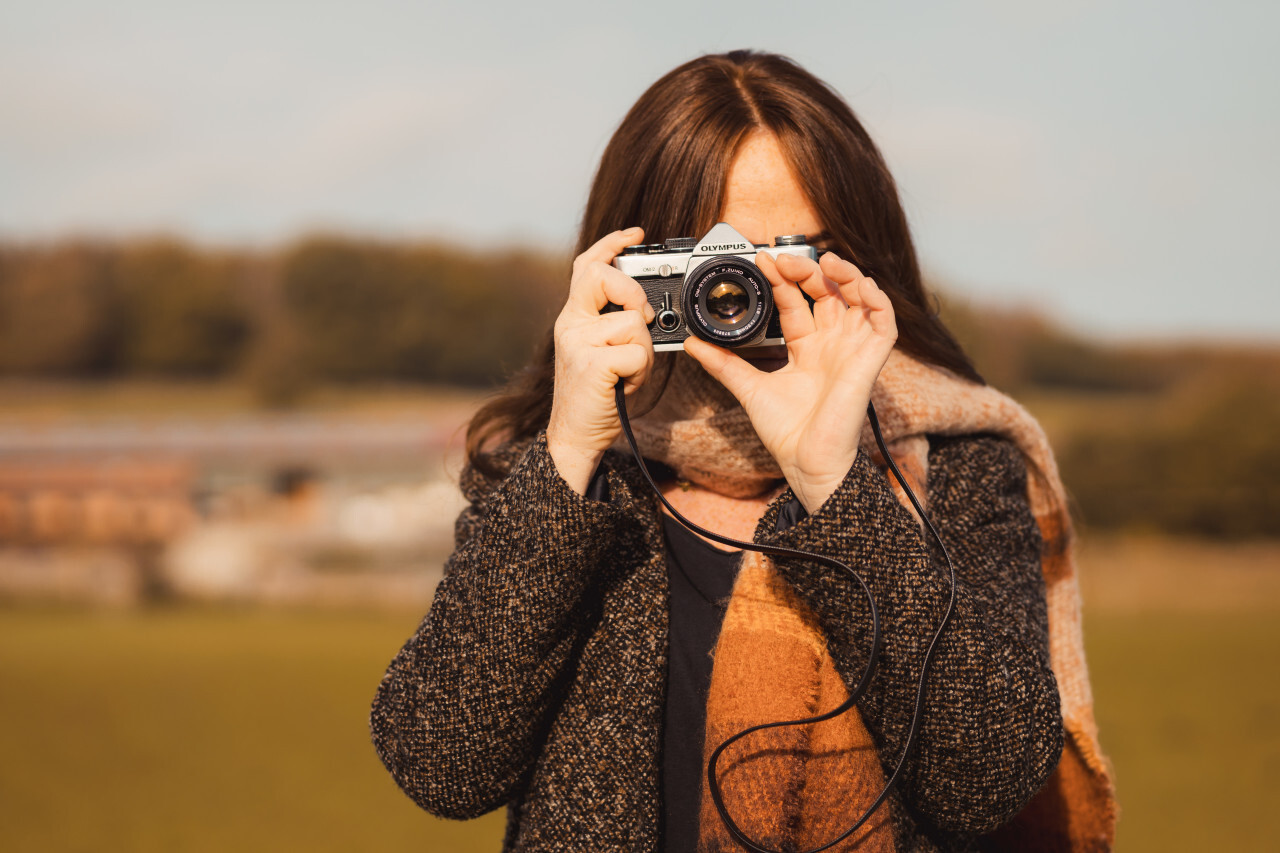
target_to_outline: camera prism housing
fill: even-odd
[[[716,223],[701,239],[674,238],[658,244],[628,246],[614,260],[612,265],[639,282],[655,312],[655,320],[648,324],[655,352],[684,350],[684,342],[691,334],[726,348],[746,348],[784,343],[770,283],[753,259],[761,250],[775,257],[782,254],[802,255],[816,261],[818,252],[806,242],[805,235],[776,236],[773,246],[753,244],[727,223]],[[621,307],[609,302],[604,311],[621,311]]]

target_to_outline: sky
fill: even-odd
[[[982,304],[1038,308],[1079,333],[1105,338],[1280,341],[1280,277],[1271,256],[1280,194],[1280,126],[1280,4],[1231,2],[999,2],[686,3],[490,2],[486,3],[119,0],[45,0],[0,10],[0,241],[169,233],[212,244],[276,245],[318,228],[405,239],[439,238],[479,248],[514,242],[562,251],[571,247],[595,164],[626,109],[660,74],[702,53],[749,47],[787,54],[842,92],[877,141],[896,176],[926,272],[950,294]]]

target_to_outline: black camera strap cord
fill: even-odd
[[[873,595],[861,575],[846,564],[828,556],[785,547],[739,541],[704,529],[688,520],[673,507],[659,489],[642,457],[631,429],[626,409],[624,383],[620,378],[615,387],[615,400],[623,431],[644,476],[672,516],[688,529],[715,541],[740,549],[781,557],[798,557],[847,572],[861,585],[869,605],[872,636],[871,650],[860,680],[845,702],[830,711],[808,718],[755,725],[735,734],[716,748],[708,762],[707,777],[712,799],[727,829],[738,842],[753,853],[778,853],[750,839],[729,815],[716,774],[717,761],[730,745],[758,731],[773,728],[814,724],[834,718],[852,709],[865,692],[876,667],[881,647],[879,618]],[[888,451],[873,405],[869,403],[867,413],[876,442],[891,471],[940,549],[949,569],[951,590],[948,606],[926,652],[919,681],[914,712],[902,754],[884,788],[873,803],[851,827],[832,841],[802,853],[819,853],[839,843],[857,831],[883,803],[899,779],[915,739],[923,713],[926,682],[939,641],[953,614],[956,596],[956,578],[954,566],[944,543]]]

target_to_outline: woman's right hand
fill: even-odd
[[[610,264],[625,247],[642,242],[643,230],[635,227],[606,235],[575,259],[568,299],[554,326],[555,358],[554,394],[547,434],[548,450],[559,472],[573,490],[584,495],[604,451],[614,443],[622,429],[617,413],[614,388],[619,378],[625,380],[625,392],[630,395],[647,381],[655,358],[648,325],[655,315],[640,284]],[[603,314],[599,313],[609,302],[622,306],[622,310]]]

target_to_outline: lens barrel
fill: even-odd
[[[682,308],[690,333],[710,342],[726,347],[745,346],[753,343],[763,336],[773,305],[771,286],[761,270],[749,260],[733,256],[717,256],[706,260],[686,279],[681,296]]]

